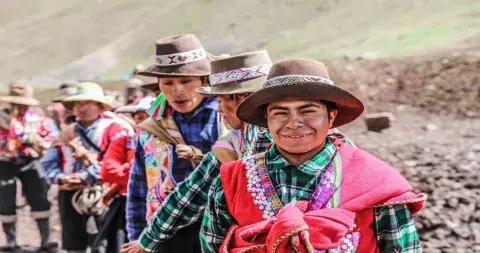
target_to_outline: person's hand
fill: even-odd
[[[120,253],[147,253],[149,252],[143,249],[138,241],[134,241],[122,245]]]
[[[34,148],[30,147],[26,147],[24,150],[26,154],[27,155],[33,158],[39,158],[40,155],[39,154]]]
[[[81,178],[79,174],[68,174],[70,175],[66,175],[59,179],[59,184],[60,182],[59,189],[64,190],[70,191],[79,190],[85,188],[86,184],[85,183]]]

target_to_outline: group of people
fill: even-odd
[[[133,253],[158,252],[421,252],[421,246],[412,216],[423,208],[427,195],[415,193],[410,185],[397,170],[357,146],[336,128],[351,122],[362,114],[364,107],[360,99],[333,83],[324,64],[316,60],[302,59],[287,59],[272,63],[267,51],[246,52],[242,54],[214,56],[206,52],[198,38],[192,34],[161,38],[156,41],[155,62],[151,67],[139,70],[127,82],[127,105],[113,109],[100,85],[90,82],[68,83],[60,87],[59,96],[52,100],[64,108],[55,121],[37,112],[38,101],[34,99],[31,86],[12,82],[9,95],[0,97],[0,102],[11,104],[3,110],[7,121],[0,134],[0,219],[8,242],[3,250],[16,250],[15,211],[16,179],[22,181],[23,190],[41,235],[41,250],[52,250],[59,246],[49,235],[50,204],[46,195],[49,185],[58,185],[58,200],[62,232],[62,249],[68,252],[112,252]]]

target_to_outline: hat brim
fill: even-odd
[[[115,108],[115,112],[122,113],[135,113],[144,112],[148,112],[148,110],[142,109],[138,109],[137,104],[132,104],[128,105],[122,106],[116,109]]]
[[[155,92],[159,90],[158,84],[156,83],[151,83],[149,84],[143,84],[141,87],[146,90],[153,92]]]
[[[67,104],[71,102],[88,101],[92,101],[100,103],[104,106],[104,110],[110,111],[112,108],[105,99],[99,98],[95,98],[89,95],[85,95],[79,94],[81,95],[76,95],[70,96],[62,100],[63,104]],[[72,107],[73,109],[73,105],[72,103]]]
[[[57,96],[55,97],[50,101],[54,103],[61,102],[67,97],[69,96]]]
[[[302,82],[300,83],[292,83],[285,85],[268,87],[262,89],[246,98],[239,106],[237,110],[237,116],[243,121],[261,127],[268,127],[267,120],[265,113],[265,108],[269,103],[289,98],[296,98],[329,101],[335,103],[337,107],[338,113],[332,127],[339,127],[355,120],[364,112],[364,104],[356,97],[347,91],[333,85],[311,82]]]
[[[32,106],[36,106],[40,105],[40,103],[37,99],[29,97],[13,96],[0,96],[0,102],[8,103],[13,104],[18,104]]]
[[[140,75],[154,77],[169,77],[192,76],[207,76],[211,74],[210,67],[210,63],[208,59],[203,59],[198,61],[189,63],[169,66],[159,66],[154,64],[145,70],[137,73],[137,75]]]
[[[231,95],[236,94],[253,93],[261,89],[261,87],[266,80],[266,76],[262,76],[264,77],[260,77],[244,81],[220,84],[210,87],[201,87],[196,89],[196,92],[204,96],[208,97],[220,95]]]

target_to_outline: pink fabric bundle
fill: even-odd
[[[224,243],[221,248],[220,252],[244,252],[261,253],[265,252],[286,253],[290,253],[294,248],[297,252],[306,253],[314,249],[326,249],[337,248],[340,244],[341,240],[346,234],[352,226],[355,218],[355,213],[339,208],[328,208],[305,212],[309,202],[301,201],[293,205],[287,205],[279,211],[276,222],[269,221],[267,220],[250,225],[241,228],[237,226],[231,229],[226,239],[229,243]],[[235,248],[230,248],[233,244]]]

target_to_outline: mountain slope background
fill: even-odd
[[[169,1],[161,0],[92,0],[88,1],[72,0],[67,1],[55,0],[34,1],[3,0],[0,9],[0,87],[6,88],[9,81],[20,79],[31,80],[40,89],[56,86],[61,79],[77,79],[118,80],[124,72],[129,72],[137,63],[148,64],[152,62],[154,39],[172,34],[193,33],[198,35],[207,49],[214,54],[227,53],[233,54],[258,49],[267,49],[275,60],[287,57],[307,57],[321,59],[332,59],[359,56],[366,52],[381,58],[401,57],[454,46],[468,38],[480,35],[480,2],[473,0],[359,0],[259,0],[228,1],[224,0]]]

